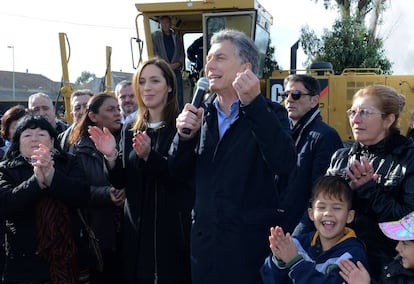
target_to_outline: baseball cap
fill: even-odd
[[[383,233],[389,238],[395,240],[403,241],[408,240],[414,240],[414,212],[411,212],[400,220],[396,221],[387,222],[379,223],[379,226]]]

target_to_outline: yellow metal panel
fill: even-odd
[[[327,122],[337,130],[343,141],[353,140],[353,136],[346,113],[347,109],[351,108],[353,95],[360,89],[373,84],[385,84],[385,76],[373,75],[356,74],[342,75],[334,75],[330,77],[329,84],[329,95],[330,99],[329,104],[329,116]]]
[[[204,11],[208,10],[229,9],[250,9],[255,7],[256,0],[240,0],[224,1],[191,1],[183,2],[185,1],[177,2],[165,2],[143,3],[136,3],[135,6],[139,12],[148,13],[165,13],[166,10],[172,13],[179,13],[189,11]]]
[[[400,119],[401,133],[405,135],[407,131],[409,124],[411,120],[411,116],[414,111],[414,75],[390,75],[385,77],[385,84],[394,88],[397,92],[405,97],[405,106],[401,114]]]
[[[59,39],[61,55],[62,74],[62,82],[61,93],[64,99],[65,109],[65,119],[68,123],[72,123],[72,116],[70,115],[71,109],[70,101],[70,97],[74,90],[71,84],[70,85],[69,77],[67,59],[66,45],[65,38],[66,34],[64,33],[59,33]]]
[[[370,72],[366,72],[361,69],[360,71],[344,73],[340,75],[327,74],[323,75],[319,75],[312,70],[311,75],[318,79],[321,87],[320,109],[323,120],[336,129],[340,135],[343,141],[353,140],[353,136],[346,113],[347,109],[351,108],[353,95],[359,90],[369,85],[378,84],[386,85],[392,87],[399,93],[405,96],[406,100],[405,107],[400,117],[401,133],[405,134],[411,120],[411,116],[414,111],[414,75],[391,75],[377,74]],[[279,92],[283,91],[283,79],[292,72],[288,70],[277,70],[272,73],[272,77],[266,80],[266,96],[276,102],[281,103],[281,98],[277,96]]]

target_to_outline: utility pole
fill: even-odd
[[[12,88],[13,90],[13,97],[12,97],[14,101],[16,99],[15,86],[15,59],[14,50],[14,46],[10,46],[12,45],[6,47],[13,49],[12,50],[13,66],[13,71],[12,75],[13,79],[12,78],[13,84],[12,82],[13,86]]]

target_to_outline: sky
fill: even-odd
[[[112,48],[111,63],[112,71],[134,72],[130,44],[131,38],[136,37],[135,18],[138,12],[135,7],[136,0],[103,1],[99,0],[44,0],[40,1],[26,0],[0,1],[0,70],[9,71],[21,72],[41,74],[55,81],[61,81],[62,71],[59,38],[59,33],[65,33],[68,41],[67,53],[70,58],[68,64],[69,78],[72,83],[85,71],[93,73],[98,77],[104,77],[106,68],[106,46]],[[273,16],[273,26],[271,30],[272,44],[276,50],[275,58],[283,69],[290,68],[290,47],[299,39],[301,27],[306,24],[319,34],[326,28],[330,28],[336,16],[335,11],[325,11],[321,0],[317,3],[312,0],[258,0]],[[414,74],[414,40],[414,22],[410,18],[414,9],[414,1],[404,0],[393,0],[384,16],[384,25],[380,27],[379,33],[385,40],[386,54],[393,64],[394,74]],[[302,68],[302,63],[306,60],[300,49],[298,55],[298,68]],[[149,0],[139,0],[144,3]]]

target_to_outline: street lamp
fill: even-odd
[[[14,51],[14,46],[7,46],[7,47],[12,49],[13,63],[13,72],[12,78],[13,84],[12,82],[13,86],[13,99],[14,101],[16,96],[15,91],[15,66]]]

